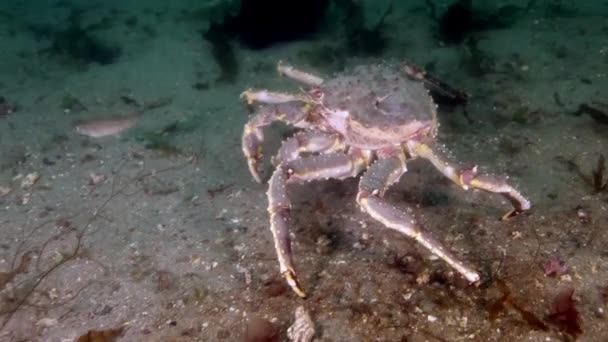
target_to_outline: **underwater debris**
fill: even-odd
[[[586,114],[590,116],[593,120],[600,124],[608,125],[608,109],[604,109],[604,107],[608,108],[608,106],[604,104],[594,102],[593,105],[585,104],[580,104],[577,110],[574,114],[576,116],[581,116],[582,114]]]
[[[17,111],[17,105],[6,102],[8,101],[2,96],[0,96],[0,119],[8,116],[8,115],[13,113]]]
[[[596,166],[592,171],[591,176],[587,181],[593,188],[593,192],[597,193],[601,192],[607,189],[608,185],[608,181],[605,178],[605,174],[606,168],[604,155],[600,153],[597,161]]]
[[[133,96],[129,94],[127,95],[120,95],[119,99],[123,102],[124,105],[135,107],[141,107],[141,105],[137,99]]]
[[[405,254],[401,255],[397,254],[393,254],[389,259],[387,265],[391,268],[395,269],[399,272],[405,275],[409,275],[415,277],[421,273],[422,267],[420,260],[421,260],[420,256],[416,256],[411,254]]]
[[[37,172],[32,172],[23,177],[22,176],[20,185],[21,189],[29,189],[33,187],[38,181],[40,178],[40,174]],[[19,175],[15,177],[15,178],[19,177]]]
[[[171,272],[164,270],[157,270],[155,273],[155,277],[156,289],[160,292],[170,290],[174,288],[176,283],[175,275]]]
[[[576,215],[580,222],[580,223],[584,224],[588,224],[593,221],[592,220],[591,214],[588,209],[586,209],[582,206],[580,205],[575,208],[576,210]]]
[[[502,292],[502,296],[497,300],[488,308],[490,321],[496,320],[501,313],[505,312],[508,306],[509,306],[516,310],[531,328],[538,330],[547,331],[548,329],[547,325],[533,313],[522,307],[513,297],[510,289],[503,280],[498,279],[497,282],[498,289]]]
[[[125,94],[118,96],[122,103],[128,106],[137,108],[142,112],[156,109],[164,107],[171,104],[173,102],[173,98],[169,96],[163,97],[158,98],[147,102],[143,102],[139,100],[134,96],[130,94]]]
[[[593,194],[596,194],[604,191],[608,189],[608,181],[605,174],[606,172],[606,164],[604,155],[600,153],[597,160],[596,165],[591,171],[590,175],[585,174],[581,169],[579,165],[572,161],[575,170],[579,176],[592,190]]]
[[[113,342],[117,341],[117,339],[123,335],[125,331],[125,327],[121,327],[115,329],[95,330],[91,330],[77,338],[74,342]]]
[[[0,198],[3,197],[11,192],[13,190],[10,187],[6,186],[0,185]]]
[[[211,188],[207,189],[207,192],[210,198],[212,199],[217,195],[221,193],[222,193],[230,188],[234,185],[234,183],[230,183],[228,184],[221,184]]]
[[[170,182],[164,182],[159,179],[154,177],[150,177],[142,182],[143,191],[146,195],[151,196],[166,196],[180,191],[179,186]]]
[[[576,338],[583,333],[580,323],[580,319],[579,314],[576,308],[576,303],[573,298],[574,292],[574,288],[567,288],[558,293],[558,295],[554,298],[552,312],[547,316],[547,320],[558,327],[559,330],[575,338]]]
[[[248,320],[243,338],[243,342],[275,342],[279,341],[279,334],[277,328],[270,322],[268,320],[256,317],[253,317]]]
[[[569,159],[561,156],[556,157],[557,161],[565,165],[568,171],[576,173],[583,182],[590,188],[592,194],[597,194],[608,190],[608,180],[606,176],[606,160],[601,152],[597,159],[595,167],[591,170],[591,174],[585,173],[580,165],[576,161],[574,157]]]
[[[545,276],[550,277],[558,277],[567,273],[569,269],[566,265],[564,261],[558,256],[551,256],[543,265],[543,269]]]
[[[563,108],[565,106],[561,98],[561,97],[557,91],[554,91],[553,94],[553,99],[556,105]]]

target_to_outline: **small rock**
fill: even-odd
[[[253,317],[247,321],[247,324],[245,334],[243,341],[246,342],[274,342],[278,341],[278,332],[272,323],[267,320],[261,318]]]
[[[0,185],[0,197],[2,197],[8,194],[12,191],[12,189],[8,187]]]
[[[48,318],[43,318],[38,321],[37,320],[36,326],[44,327],[45,328],[53,326],[57,324],[58,323],[57,319],[46,317]]]
[[[32,187],[39,179],[40,177],[39,173],[35,172],[31,172],[33,173],[30,173],[22,179],[21,184],[21,188],[24,189],[28,189]]]
[[[105,175],[101,174],[94,173],[90,173],[89,178],[89,185],[94,186],[92,185],[97,185],[105,181],[107,177]]]
[[[171,272],[162,270],[160,270],[156,272],[156,283],[158,291],[163,291],[172,289],[174,287],[174,283],[175,281],[174,276]]]
[[[313,339],[315,332],[314,324],[309,314],[303,306],[301,306],[296,309],[295,314],[295,321],[293,325],[288,328],[287,334],[290,341],[295,342],[309,342]]]

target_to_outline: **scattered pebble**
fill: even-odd
[[[43,318],[38,321],[37,320],[36,326],[43,327],[45,328],[54,326],[58,323],[57,319],[46,317],[48,318]]]
[[[265,342],[278,341],[278,332],[272,323],[265,319],[254,317],[248,320],[245,333],[243,340],[245,342]]]
[[[295,321],[293,325],[288,328],[287,334],[290,341],[295,342],[309,342],[313,339],[315,332],[314,324],[309,314],[303,306],[299,306],[295,312]]]
[[[559,277],[566,274],[569,269],[565,262],[558,256],[552,256],[548,259],[547,259],[543,265],[543,269],[545,276],[550,277]]]
[[[89,185],[97,185],[105,181],[107,177],[105,175],[101,174],[94,173],[90,173],[89,176]]]
[[[6,186],[1,186],[0,184],[0,197],[2,197],[8,194],[12,191],[12,189]]]
[[[39,180],[40,176],[37,172],[34,172],[30,173],[21,180],[21,188],[24,189],[28,189],[30,188]]]

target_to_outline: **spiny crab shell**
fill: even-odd
[[[361,176],[356,200],[361,209],[381,224],[412,238],[448,264],[473,284],[481,279],[479,273],[461,261],[424,229],[405,211],[387,202],[384,196],[386,190],[406,173],[409,160],[417,158],[426,159],[441,173],[463,189],[473,188],[499,194],[507,198],[514,208],[502,218],[507,219],[530,209],[531,203],[520,192],[506,182],[506,178],[478,173],[478,167],[464,167],[450,161],[434,143],[437,133],[437,108],[424,84],[432,84],[447,93],[466,98],[466,94],[457,92],[439,80],[410,65],[401,66],[377,65],[358,67],[352,71],[338,74],[327,80],[280,63],[278,69],[279,73],[309,86],[306,91],[292,94],[265,90],[247,90],[241,95],[255,111],[243,129],[242,146],[252,176],[261,183],[259,168],[262,157],[263,128],[277,120],[302,129],[284,141],[278,153],[273,158],[275,169],[268,183],[268,212],[270,216],[270,225],[281,273],[296,294],[305,298],[305,293],[297,278],[292,259],[289,223],[291,204],[287,190],[289,184],[332,178],[341,179]]]
[[[418,139],[425,135],[433,139],[437,133],[437,107],[427,90],[421,82],[415,81],[403,75],[397,67],[383,64],[357,67],[352,72],[340,74],[333,78],[328,80],[319,87],[319,91],[323,94],[322,102],[326,111],[331,111],[333,115],[327,115],[332,126],[343,135],[346,145],[367,149],[378,149],[395,145],[411,139]]]

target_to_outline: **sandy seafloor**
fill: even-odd
[[[336,42],[329,36],[253,51],[236,48],[240,71],[235,83],[213,83],[219,73],[208,44],[199,37],[200,23],[179,15],[187,3],[167,5],[131,2],[101,5],[85,13],[89,21],[109,16],[116,21],[102,32],[124,48],[116,64],[74,67],[59,58],[37,53],[44,46],[19,25],[33,21],[54,24],[60,14],[6,3],[6,13],[20,14],[0,23],[0,95],[19,109],[0,119],[0,186],[12,190],[0,199],[0,341],[72,341],[90,331],[123,328],[119,341],[243,341],[249,322],[270,321],[279,341],[287,340],[286,330],[293,322],[295,309],[302,305],[309,311],[316,327],[315,341],[557,341],[574,339],[552,319],[555,297],[571,288],[582,330],[581,341],[608,341],[608,189],[595,192],[579,173],[590,177],[601,154],[608,154],[608,127],[587,115],[572,115],[582,103],[608,109],[608,6],[604,3],[568,8],[567,15],[547,17],[541,7],[519,19],[512,28],[485,32],[479,46],[493,60],[493,69],[474,77],[462,63],[467,51],[461,47],[442,46],[433,38],[432,24],[421,1],[395,8],[386,20],[391,44],[382,57],[347,58],[344,65],[311,66],[305,55]],[[459,111],[440,113],[440,140],[459,161],[477,163],[484,171],[505,175],[534,202],[530,213],[507,222],[498,220],[510,207],[501,196],[458,189],[422,160],[410,162],[408,174],[386,196],[395,206],[410,207],[424,227],[484,274],[481,286],[469,286],[423,248],[374,222],[355,206],[356,180],[319,182],[291,187],[295,264],[310,298],[302,300],[286,289],[279,275],[266,214],[266,185],[253,182],[240,149],[240,136],[248,114],[238,95],[249,86],[297,92],[297,85],[276,75],[275,64],[281,59],[323,75],[343,67],[405,58],[422,65],[434,62],[437,76],[472,94],[467,118]],[[115,136],[94,139],[75,134],[73,121],[132,112],[125,98],[160,106],[146,111],[134,128]],[[177,121],[187,128],[167,137],[176,150],[146,148],[146,137]],[[267,131],[267,157],[278,148],[284,127],[278,124]],[[568,269],[558,277],[545,276],[543,263],[559,257]],[[66,94],[76,98],[86,109],[64,111]],[[20,185],[31,172],[40,175],[34,186]],[[106,176],[106,180],[91,186],[91,174]],[[131,16],[138,17],[136,26],[121,23]],[[195,83],[209,83],[208,89],[193,89]]]

